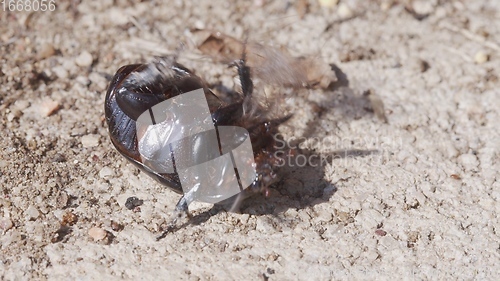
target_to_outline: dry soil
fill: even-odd
[[[56,0],[56,10],[41,12],[0,11],[0,113],[1,117],[0,156],[0,280],[48,279],[53,280],[179,279],[200,280],[305,280],[352,279],[500,280],[500,184],[499,180],[500,160],[500,4],[497,0],[427,1],[239,1],[68,1]],[[193,28],[213,29],[235,37],[287,48],[293,55],[315,57],[334,66],[339,81],[327,89],[292,90],[288,103],[295,115],[281,131],[291,145],[301,140],[303,152],[323,157],[324,161],[291,161],[292,166],[280,170],[282,180],[271,188],[269,196],[257,196],[244,202],[240,213],[232,213],[204,204],[193,204],[193,221],[159,241],[155,241],[180,196],[141,173],[118,154],[109,142],[103,105],[109,78],[121,65],[150,61],[154,56],[180,53],[180,61],[210,83],[220,82],[233,89],[236,70],[204,58],[189,44]],[[133,211],[125,208],[126,199],[134,195],[144,203]]]

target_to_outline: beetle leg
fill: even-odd
[[[185,196],[183,195],[180,199],[176,205],[175,210],[177,212],[188,213],[188,202]]]
[[[249,194],[244,190],[244,191],[240,192],[233,201],[229,210],[229,212],[235,212],[233,213],[240,212],[241,203],[247,198]]]
[[[243,51],[241,59],[235,61],[229,66],[236,66],[240,80],[242,91],[243,94],[245,99],[249,99],[251,96],[253,92],[253,83],[251,79],[251,73],[250,69],[251,68],[246,65],[246,41],[243,46]]]
[[[245,60],[245,58],[243,58],[236,63],[235,64],[238,70],[238,73],[240,80],[242,91],[245,98],[246,99],[250,98],[253,92],[253,83],[251,79],[251,73],[250,68],[246,65]]]
[[[190,218],[190,216],[188,208],[188,202],[184,195],[181,198],[176,205],[176,206],[169,222],[166,229],[161,235],[156,238],[157,241],[164,238],[168,233],[173,232],[177,229],[178,229],[180,224],[188,218]]]

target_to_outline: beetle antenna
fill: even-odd
[[[253,92],[253,83],[251,77],[251,73],[250,69],[251,68],[246,65],[246,56],[247,36],[246,36],[243,42],[243,50],[240,59],[235,61],[229,65],[231,66],[235,66],[237,69],[240,81],[242,92],[243,95],[245,100],[251,99],[250,98]]]

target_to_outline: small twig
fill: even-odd
[[[144,32],[145,30],[144,26],[138,22],[136,18],[133,16],[129,16],[128,18],[131,23],[141,31]]]
[[[445,50],[446,50],[461,57],[463,60],[470,63],[471,62],[473,62],[473,60],[467,55],[465,53],[461,52],[458,50],[457,49],[445,46],[444,45]]]
[[[465,37],[469,39],[477,42],[480,43],[485,46],[500,52],[500,45],[494,42],[486,40],[485,38],[471,32],[465,29],[462,29],[451,25],[447,23],[443,23],[443,28],[447,29],[454,32],[460,33]]]

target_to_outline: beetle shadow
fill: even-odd
[[[369,89],[365,89],[362,93],[360,93],[351,87],[351,83],[346,73],[344,73],[336,64],[330,64],[331,70],[335,73],[337,80],[329,85],[325,91],[323,100],[314,102],[310,101],[312,104],[313,102],[317,117],[309,122],[315,122],[323,117],[324,114],[334,112],[334,119],[341,119],[347,122],[351,120],[356,120],[367,117],[373,117],[375,112],[372,102],[369,97],[370,93]],[[316,135],[318,129],[322,129],[321,126],[307,126],[306,132],[304,133],[302,137],[310,137]]]
[[[356,150],[339,150],[325,156],[319,155],[312,151],[307,150],[303,150],[293,158],[284,166],[277,170],[282,179],[270,187],[270,194],[266,196],[262,194],[256,194],[244,200],[241,204],[238,213],[260,216],[265,215],[271,215],[276,217],[290,209],[302,209],[309,208],[321,203],[328,202],[332,196],[336,193],[338,187],[324,179],[326,165],[331,163],[337,159],[364,157],[380,153],[378,150]],[[212,216],[223,211],[229,211],[230,204],[223,205],[215,205],[210,209],[194,216],[190,220],[188,224],[198,225],[204,223]],[[304,165],[297,165],[302,163],[296,162],[300,157],[297,155],[302,155],[309,159],[315,159]]]
[[[335,151],[327,155],[321,155],[311,150],[301,150],[282,167],[277,170],[282,179],[270,187],[269,197],[262,194],[256,194],[244,200],[239,207],[239,212],[244,214],[261,215],[271,215],[276,216],[290,209],[305,209],[329,201],[337,190],[335,184],[325,180],[325,169],[327,165],[334,163],[334,159],[340,159],[364,157],[381,153],[377,150],[369,150],[348,149]],[[331,63],[331,68],[335,73],[338,79],[328,87],[327,91],[336,93],[334,100],[330,100],[329,104],[333,104],[334,109],[342,119],[352,120],[359,119],[368,115],[374,115],[369,98],[364,94],[357,94],[351,89],[348,77],[340,68]],[[188,223],[197,225],[205,222],[212,216],[221,211],[225,211],[229,209],[228,205],[214,205],[211,209],[196,215]],[[320,126],[311,125],[303,134],[303,138],[313,137],[319,133]],[[322,114],[330,108],[323,108],[318,113],[317,119],[320,119]],[[298,159],[315,159],[312,161]],[[325,95],[329,100],[333,97]],[[228,89],[222,89],[228,93]]]

